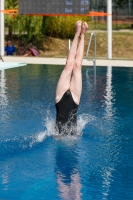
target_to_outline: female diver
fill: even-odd
[[[75,27],[76,25],[76,32],[69,52],[65,67],[64,68],[57,84],[56,93],[55,103],[56,109],[56,130],[59,134],[64,135],[75,135],[77,130],[77,127],[76,116],[82,90],[82,74],[81,69],[82,71],[82,65],[84,50],[84,42],[85,34],[88,28],[88,26],[86,22],[81,23],[81,20],[76,22]]]

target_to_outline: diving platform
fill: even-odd
[[[12,68],[21,67],[27,65],[25,62],[0,62],[0,70],[8,69]]]

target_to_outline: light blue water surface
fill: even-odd
[[[55,107],[54,102],[56,85],[61,72],[64,66],[29,65],[24,67],[5,70],[0,72],[0,168],[0,199],[5,200],[27,200],[32,199],[38,200],[42,199],[51,200],[89,200],[93,199],[100,200],[133,200],[133,68],[119,67],[97,67],[95,77],[93,67],[83,67],[83,89],[78,114],[78,127],[79,131],[76,137],[69,136],[59,139],[55,138],[54,126],[55,120]]]

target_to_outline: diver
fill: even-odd
[[[56,93],[55,103],[56,109],[56,130],[59,134],[64,135],[68,134],[73,135],[75,135],[77,130],[77,123],[76,116],[82,90],[82,74],[81,69],[82,71],[82,65],[84,50],[84,42],[85,34],[88,28],[88,26],[86,22],[81,23],[83,22],[81,20],[77,21],[75,25],[76,27],[76,31],[67,59],[66,64],[61,74],[57,84]]]

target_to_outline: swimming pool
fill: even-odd
[[[55,107],[54,104],[55,88],[63,66],[28,65],[24,67],[5,70],[0,72],[0,141],[0,199],[18,199],[22,200],[33,199],[40,199],[55,200],[59,199],[72,200],[90,199],[103,200],[128,200],[133,199],[133,126],[133,68],[123,67],[97,67],[96,75],[95,77],[93,67],[83,67],[83,89],[80,106],[78,112],[78,126],[82,133],[76,137],[65,137],[61,139],[54,138]]]

